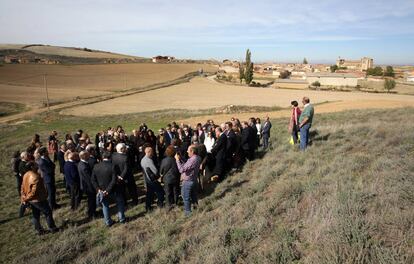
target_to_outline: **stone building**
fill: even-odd
[[[365,71],[370,68],[373,68],[373,60],[372,58],[364,57],[359,60],[347,60],[343,58],[339,57],[336,62],[336,65],[339,67],[345,67],[348,69],[354,70]]]

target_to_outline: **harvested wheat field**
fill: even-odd
[[[208,78],[195,78],[189,82],[160,89],[117,98],[97,103],[64,110],[61,112],[64,114],[82,116],[94,116],[152,111],[166,109],[206,109],[220,107],[226,105],[271,106],[288,107],[292,100],[299,100],[305,95],[310,97],[313,103],[341,101],[345,103],[341,110],[356,108],[376,108],[393,107],[414,106],[414,97],[406,95],[339,92],[319,91],[307,91],[283,89],[257,88],[217,83]],[[356,101],[360,102],[356,104],[348,104]],[[333,110],[337,108],[332,107]]]
[[[23,103],[30,106],[39,106],[46,99],[45,90],[43,86],[43,74],[47,74],[47,84],[49,92],[49,97],[51,102],[59,102],[81,97],[97,96],[112,92],[135,88],[139,88],[158,83],[170,81],[178,78],[188,73],[196,71],[202,68],[206,71],[216,71],[216,66],[205,64],[168,64],[136,63],[138,64],[84,65],[5,65],[0,68],[0,101]]]

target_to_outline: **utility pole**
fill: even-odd
[[[125,90],[127,90],[127,73],[124,73],[124,80]]]
[[[48,112],[50,112],[49,95],[48,94],[47,79],[47,74],[44,74],[43,76],[44,86],[46,94],[46,102],[47,104]]]

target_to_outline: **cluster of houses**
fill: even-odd
[[[153,63],[169,63],[175,60],[175,57],[169,56],[163,56],[159,55],[152,58],[152,60]]]
[[[349,60],[339,57],[336,62],[336,68],[333,73],[331,70],[332,65],[322,64],[284,63],[270,63],[254,64],[254,75],[259,77],[280,79],[275,82],[291,83],[302,83],[305,85],[311,85],[318,81],[321,86],[339,86],[354,87],[358,86],[358,80],[366,79],[366,71],[374,66],[373,58],[364,57],[358,60]],[[219,72],[235,75],[239,72],[239,62],[237,61],[224,60],[220,65]],[[414,72],[407,73],[405,78],[407,82],[414,82]],[[374,78],[367,78],[370,80]]]

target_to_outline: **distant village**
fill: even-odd
[[[258,80],[262,79],[265,80],[275,79],[275,86],[282,83],[284,87],[291,85],[296,87],[301,86],[310,86],[316,83],[321,86],[350,87],[356,87],[360,86],[362,80],[367,81],[376,82],[383,81],[384,76],[371,76],[370,71],[374,69],[374,61],[372,58],[364,57],[358,60],[352,60],[339,57],[334,65],[320,64],[310,64],[304,59],[303,63],[263,63],[254,65],[254,77]],[[414,83],[414,74],[413,67],[392,67],[393,71],[391,77],[394,79],[409,83]],[[219,73],[229,76],[231,80],[236,80],[239,73],[239,61],[223,60],[219,69]],[[375,66],[376,71],[378,69],[382,72],[386,71],[388,67],[379,66]]]

